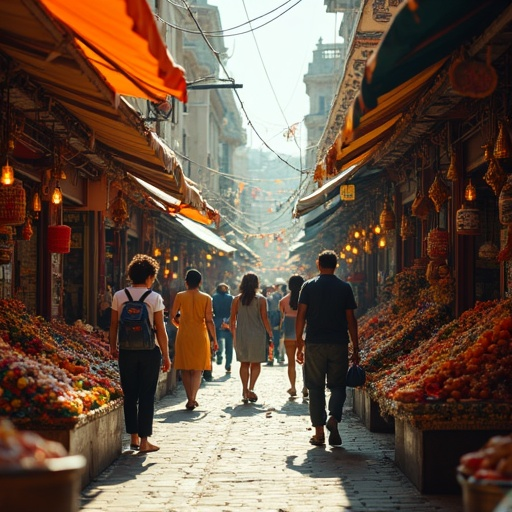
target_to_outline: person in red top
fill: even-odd
[[[291,397],[296,397],[296,354],[297,348],[295,330],[295,324],[297,313],[299,293],[304,280],[300,275],[292,275],[288,282],[288,289],[291,291],[279,301],[279,308],[281,315],[281,325],[284,335],[284,345],[286,352],[288,363],[288,375],[291,387],[287,390]],[[307,389],[305,394],[303,389],[303,394],[307,397]]]

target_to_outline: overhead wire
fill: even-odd
[[[252,122],[246,110],[242,100],[236,89],[233,89],[234,94],[237,98],[241,109],[246,119],[248,127],[250,127],[253,132],[266,148],[275,155],[279,159],[292,169],[302,174],[305,171],[292,165],[271,147],[263,138]],[[200,34],[208,47],[217,60],[219,64],[229,81],[234,84],[235,80],[230,75],[220,57],[219,51],[215,50],[206,36],[199,23],[186,0],[182,0],[191,18],[198,29]],[[303,0],[298,0],[298,3]]]

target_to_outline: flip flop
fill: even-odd
[[[287,390],[287,393],[292,397],[296,397],[297,395],[296,390],[292,388],[291,388]]]
[[[136,444],[130,444],[130,449],[136,451],[140,450],[140,445]]]
[[[257,395],[253,392],[255,391],[249,391],[248,396],[248,400],[253,403],[257,401],[258,399]]]

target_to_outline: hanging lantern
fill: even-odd
[[[447,258],[448,254],[449,239],[449,235],[447,231],[436,228],[428,232],[427,239],[427,255],[432,259],[443,259]]]
[[[12,166],[10,166],[8,160],[7,161],[6,165],[2,166],[2,171],[1,178],[0,180],[2,185],[9,186],[13,184],[14,182],[14,171]]]
[[[500,164],[495,158],[491,158],[489,162],[488,168],[484,176],[484,179],[486,182],[492,189],[496,196],[499,196],[502,188],[507,180],[506,174]]]
[[[512,157],[512,144],[508,130],[508,129],[504,121],[498,121],[498,134],[494,148],[493,154],[495,159],[508,159]]]
[[[393,211],[390,207],[386,198],[384,202],[383,209],[380,215],[379,219],[379,223],[382,228],[384,232],[389,231],[395,229],[395,224],[396,220],[395,215]]]
[[[49,252],[53,253],[57,253],[64,254],[69,253],[71,248],[71,227],[64,225],[52,225],[48,227],[48,240],[47,238]]]
[[[122,195],[122,191],[118,191],[117,196],[111,204],[110,209],[111,217],[115,224],[118,228],[123,226],[129,217],[127,204]]]
[[[449,189],[445,182],[440,178],[439,173],[435,178],[429,190],[429,197],[434,204],[437,213],[439,213],[443,204],[450,198],[450,194]]]
[[[498,247],[494,244],[492,242],[488,241],[481,246],[478,251],[478,258],[486,260],[495,260],[499,252]]]
[[[51,200],[53,204],[58,205],[62,203],[62,192],[58,182],[57,182],[53,192]]]
[[[456,230],[457,234],[462,235],[476,235],[480,234],[480,219],[479,210],[475,208],[465,208],[463,205],[456,213]]]
[[[42,208],[41,201],[40,197],[38,192],[35,192],[33,197],[32,204],[32,210],[36,219],[38,219],[40,213]]]
[[[21,225],[25,222],[26,214],[26,194],[21,182],[17,181],[12,185],[10,186],[0,186],[0,224],[5,225]]]
[[[30,217],[27,217],[27,218],[24,225],[22,229],[22,236],[23,240],[30,240],[33,234],[33,230],[31,221]]]
[[[467,187],[466,185],[464,196],[466,201],[473,202],[476,198],[476,189],[472,184],[470,178]]]
[[[456,153],[453,149],[452,151],[450,161],[450,165],[448,169],[447,174],[446,176],[448,180],[454,182],[458,180],[458,173],[459,175],[458,169]]]

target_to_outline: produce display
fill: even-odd
[[[28,313],[24,304],[16,300],[0,300],[0,405],[0,416],[7,416],[17,423],[40,423],[46,426],[76,423],[81,416],[108,405],[122,396],[117,363],[110,355],[107,343],[99,333],[91,332],[79,326],[71,326],[55,321],[50,322]]]
[[[440,296],[439,281],[433,286],[422,288],[411,271],[396,280],[390,298],[359,319],[361,365],[367,370],[366,392],[378,403],[382,414],[410,420],[417,426],[439,429],[457,422],[460,428],[467,428],[478,419],[479,424],[493,427],[511,424],[510,405],[512,401],[512,299],[478,303],[455,320],[450,320],[449,309],[436,300]],[[447,278],[440,284],[444,287],[451,282]]]

